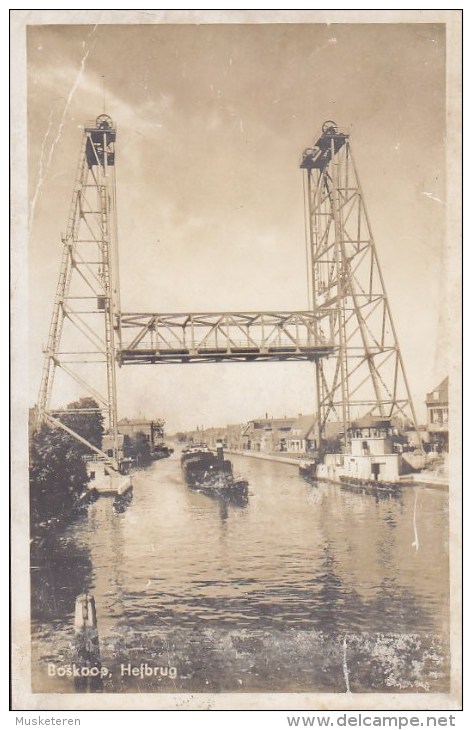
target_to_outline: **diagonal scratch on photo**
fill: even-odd
[[[448,693],[450,688],[448,510],[449,374],[446,261],[445,25],[429,23],[275,24],[32,25],[27,28],[28,102],[30,394],[29,399],[32,691],[36,693],[200,693],[205,692]]]

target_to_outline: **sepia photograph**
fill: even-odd
[[[334,709],[460,709],[461,703],[461,450],[460,11],[12,11],[13,59],[12,312],[12,607],[13,709],[136,709],[244,709],[291,694],[295,707]]]

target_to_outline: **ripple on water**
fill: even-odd
[[[34,558],[32,578],[35,651],[42,660],[67,650],[70,641],[75,595],[89,590],[96,596],[99,626],[106,637],[124,637],[131,647],[135,637],[144,635],[157,641],[164,631],[173,633],[190,654],[185,661],[192,688],[207,681],[213,686],[216,678],[198,679],[188,662],[196,661],[186,636],[211,630],[221,637],[249,632],[248,641],[257,636],[288,637],[295,631],[335,639],[339,636],[422,635],[438,636],[441,646],[448,646],[444,632],[448,610],[447,495],[423,489],[417,501],[416,521],[419,549],[412,549],[415,489],[403,489],[398,496],[387,500],[333,486],[311,486],[299,478],[293,467],[232,456],[238,471],[249,479],[251,494],[247,505],[233,505],[190,490],[182,482],[178,460],[175,456],[136,475],[133,499],[125,513],[115,514],[110,500],[100,499],[60,534],[49,536]],[[251,674],[252,688],[269,681],[272,669],[260,667]],[[302,661],[299,670],[290,670],[305,688],[309,671]],[[278,687],[289,686],[288,668],[281,665],[277,674]],[[290,643],[290,651],[303,653],[298,642]],[[338,678],[333,673],[331,686],[337,686]]]

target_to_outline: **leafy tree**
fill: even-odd
[[[102,413],[99,409],[99,405],[96,400],[90,397],[83,397],[78,401],[67,404],[67,409],[72,413],[62,413],[58,416],[64,424],[90,442],[90,443],[98,448],[102,448],[102,439],[104,431],[104,418]],[[88,453],[87,448],[78,442],[81,448],[83,453]],[[91,412],[86,413],[74,412],[80,410],[87,410]]]
[[[31,517],[33,530],[41,523],[51,518],[60,517],[70,512],[76,504],[87,483],[88,479],[86,468],[83,458],[84,447],[70,435],[60,429],[43,424],[40,430],[34,434],[31,445],[30,462],[30,485]]]
[[[83,456],[91,452],[87,447],[62,429],[43,424],[40,430],[32,436],[30,454],[30,484],[31,516],[33,529],[47,520],[70,514],[89,481]],[[59,419],[67,426],[97,447],[101,449],[104,430],[103,425],[104,419],[96,400],[87,396],[67,405],[68,413],[57,414]],[[89,412],[74,412],[80,410]]]

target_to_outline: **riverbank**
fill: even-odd
[[[446,490],[450,487],[446,476],[442,475],[438,475],[431,472],[420,472],[400,476],[400,484],[404,486],[422,486]],[[245,451],[241,451],[226,449],[226,453],[275,462],[284,463],[296,466],[299,466],[304,460],[302,456],[300,458],[280,456],[275,454],[270,454]],[[332,482],[337,484],[340,482]]]
[[[410,474],[400,476],[400,483],[406,485],[412,484],[415,485],[446,490],[449,488],[449,482],[446,476],[434,474],[435,473],[427,472],[423,472]]]
[[[252,458],[271,461],[275,462],[291,464],[292,465],[298,465],[302,462],[302,458],[288,457],[281,456],[273,454],[269,454],[257,452],[232,450],[230,449],[225,449],[225,453],[236,455],[246,456]]]

